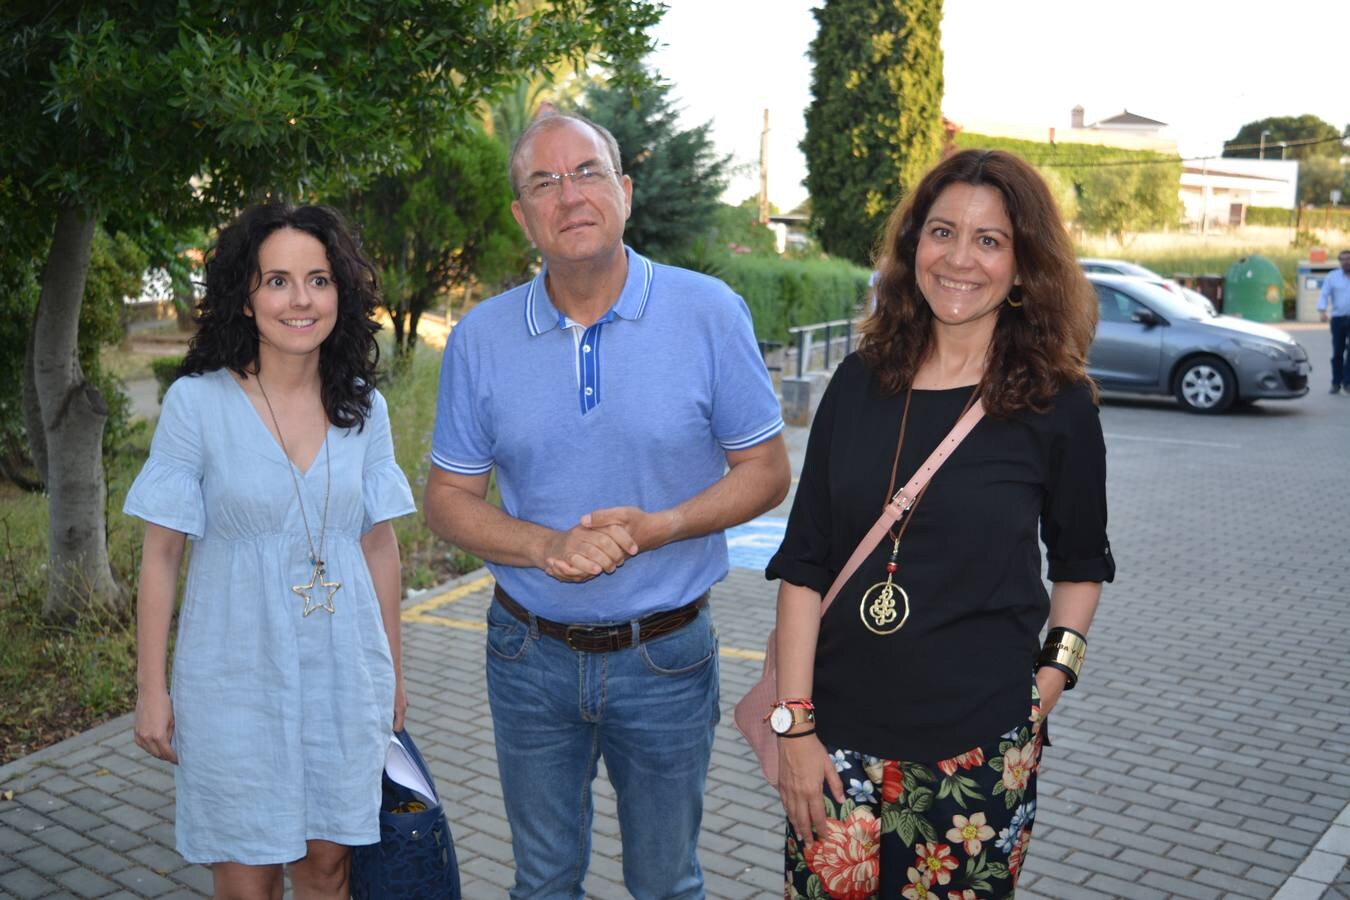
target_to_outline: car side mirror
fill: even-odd
[[[1131,321],[1147,326],[1154,326],[1158,325],[1163,321],[1157,314],[1150,310],[1144,309],[1140,309],[1133,313],[1131,317]]]

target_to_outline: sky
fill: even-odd
[[[1082,0],[945,0],[943,21],[944,115],[955,121],[982,120],[1038,127],[1068,128],[1073,106],[1083,105],[1087,124],[1126,110],[1169,124],[1162,134],[1175,140],[1183,157],[1217,155],[1243,124],[1270,116],[1314,114],[1342,129],[1350,122],[1350,3],[1343,0],[1284,0],[1238,12],[1244,5],[1193,0],[1146,0],[1110,7]],[[673,85],[673,94],[687,126],[711,121],[715,145],[741,166],[723,198],[735,204],[759,192],[758,160],[764,110],[769,109],[769,197],[784,212],[805,200],[805,162],[797,146],[804,134],[803,112],[810,101],[811,65],[806,52],[817,27],[812,12],[819,0],[665,0],[669,8],[655,32],[659,47],[649,60]]]

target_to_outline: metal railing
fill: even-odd
[[[852,350],[855,321],[849,318],[821,323],[792,327],[787,330],[795,346],[796,354],[795,369],[797,378],[802,378],[809,371],[815,371],[811,364],[817,341],[816,334],[823,331],[820,341],[823,345],[823,370],[829,371],[837,360],[841,360]],[[835,346],[836,342],[842,342],[842,348],[836,350]]]

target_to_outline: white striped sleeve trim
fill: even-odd
[[[457,474],[475,476],[489,473],[493,467],[493,462],[489,460],[483,463],[465,463],[448,459],[433,452],[429,453],[431,462],[439,468]]]
[[[727,441],[718,441],[724,451],[733,451],[746,449],[768,440],[783,430],[784,422],[780,416],[770,424],[748,435]]]

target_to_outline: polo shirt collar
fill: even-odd
[[[653,263],[625,245],[628,268],[625,284],[617,300],[600,320],[607,321],[617,317],[635,321],[643,316],[650,296],[653,278]],[[547,264],[529,284],[525,302],[525,321],[531,336],[537,336],[555,328],[565,327],[566,319],[552,303],[546,287]]]

